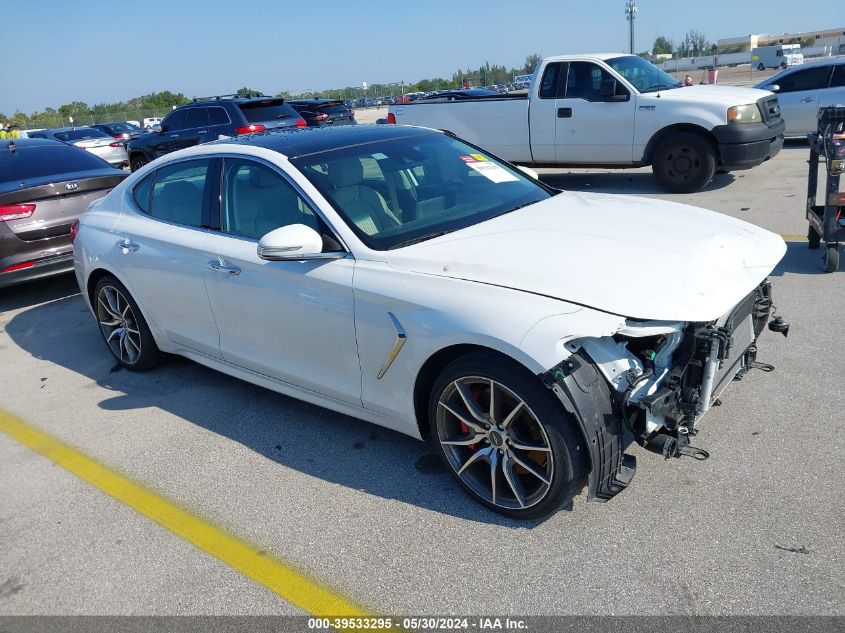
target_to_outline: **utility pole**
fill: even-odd
[[[628,0],[625,6],[626,18],[629,23],[629,51],[631,54],[635,54],[634,26],[634,21],[636,17],[637,10],[636,0]]]

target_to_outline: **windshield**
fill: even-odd
[[[408,136],[307,155],[292,161],[333,206],[364,243],[377,250],[396,248],[482,222],[493,217],[548,198],[552,195],[546,188],[481,151],[443,134],[408,131]]]
[[[621,57],[608,59],[606,63],[633,85],[641,93],[646,93],[681,87],[682,83],[656,66],[638,56],[625,56]]]

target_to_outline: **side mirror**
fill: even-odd
[[[257,247],[257,254],[262,259],[270,261],[297,260],[306,259],[322,253],[323,241],[319,233],[313,229],[303,224],[293,224],[278,228],[264,235],[260,240]]]
[[[778,84],[774,84],[767,86],[766,89],[774,93],[775,93],[779,92],[781,88]]]
[[[604,99],[608,101],[628,101],[628,95],[624,90],[620,92],[618,88],[618,82],[613,78],[601,80],[601,94]]]
[[[519,165],[517,168],[526,175],[532,179],[539,180],[539,174],[534,170],[528,167]]]

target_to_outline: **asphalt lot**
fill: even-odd
[[[772,277],[778,310],[793,326],[788,339],[765,331],[757,358],[778,368],[772,373],[753,372],[722,395],[723,405],[711,411],[693,443],[711,452],[709,461],[665,460],[632,446],[640,466],[631,487],[607,504],[587,504],[583,498],[543,522],[518,523],[489,512],[465,497],[422,442],[269,392],[177,358],[144,375],[117,371],[70,276],[0,292],[1,407],[275,558],[283,559],[370,609],[393,614],[843,614],[843,455],[845,348],[842,337],[845,272],[820,273],[820,252],[795,239]],[[286,614],[300,612],[272,592],[0,432],[0,614]],[[668,195],[657,190],[650,171],[541,170],[545,181],[563,188],[652,196],[694,204],[738,217],[788,236],[805,236],[804,206],[807,148],[790,143],[776,159],[751,171],[719,175],[702,194]],[[660,292],[660,269],[650,269],[648,252],[640,262],[623,262],[620,271],[636,271],[644,292]]]

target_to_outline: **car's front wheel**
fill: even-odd
[[[576,423],[539,379],[524,368],[505,358],[490,353],[473,353],[454,361],[441,372],[431,392],[429,404],[429,419],[431,440],[450,471],[460,484],[471,496],[494,511],[514,518],[527,519],[542,517],[554,512],[580,492],[586,479],[586,450]]]
[[[137,171],[149,162],[143,154],[133,154],[130,161],[130,170],[133,172]]]
[[[114,277],[108,275],[101,278],[96,285],[94,292],[94,309],[102,336],[111,354],[120,365],[132,371],[144,371],[158,364],[161,354],[146,322],[137,304],[123,285]]]
[[[716,167],[716,153],[709,141],[698,134],[690,132],[681,132],[666,139],[659,144],[654,153],[652,164],[653,173],[660,184],[668,191],[674,193],[691,193],[699,191],[712,180]]]

